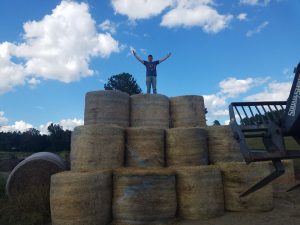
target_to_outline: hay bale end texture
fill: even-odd
[[[208,159],[207,136],[207,131],[202,128],[172,128],[166,130],[166,162],[167,166],[189,166],[208,165]]]
[[[186,95],[188,96],[184,96],[172,97],[170,99],[170,103],[171,123],[171,127],[202,127],[206,126],[205,110],[204,99],[202,96],[190,95]]]
[[[118,126],[125,127],[129,126],[130,102],[130,98],[128,94],[120,91],[114,90],[105,90],[101,91],[97,91],[89,92],[86,95],[85,100],[84,125],[95,124],[118,125]]]
[[[50,179],[51,175],[60,172],[64,171],[66,168],[65,162],[57,155],[49,152],[40,152],[32,155],[28,157],[19,163],[12,171],[9,176],[7,180],[6,187],[7,194],[11,197],[21,195],[32,192],[39,191],[42,196],[45,192],[48,197],[50,186]]]
[[[111,210],[112,188],[112,178],[111,171],[104,171],[80,172],[74,172],[70,171],[57,174],[51,177],[50,203],[51,213],[52,225],[106,225],[111,222]]]
[[[287,190],[288,190],[296,184],[295,176],[294,171],[294,164],[293,160],[283,160],[282,162],[284,166],[285,170],[285,173],[278,178],[276,179],[272,182],[273,186],[274,194],[275,197],[280,197],[285,195]],[[271,162],[271,169],[274,170],[274,167]]]
[[[211,218],[215,217],[220,216],[224,213],[224,202],[223,187],[222,178],[220,170],[217,166],[210,165],[208,166],[182,167],[172,167],[176,172],[177,185],[178,201],[178,213],[180,218],[185,219],[190,219],[195,220]]]
[[[131,127],[148,127],[165,128],[169,128],[169,98],[163,95],[157,94],[139,94],[131,96]]]
[[[71,171],[89,171],[99,169],[108,169],[122,167],[124,166],[124,156],[125,140],[124,130],[122,127],[114,126],[103,126],[100,124],[93,125],[88,125],[80,126],[75,128],[72,134],[71,141],[71,153],[70,157],[71,163]]]
[[[211,126],[206,128],[208,132],[208,138],[209,160],[211,164],[213,164],[225,162],[242,162],[244,161],[242,156],[240,152],[239,146],[237,142],[234,138],[230,126]]]
[[[245,163],[233,162],[231,163],[222,163],[218,164],[219,168],[221,169],[223,180],[225,203],[225,209],[232,211],[251,211],[256,212],[269,211],[273,209],[273,189],[271,184],[270,184],[255,192],[247,196],[243,197],[238,197],[243,193],[259,181],[261,180],[271,173],[270,166],[268,162],[253,163],[246,165]]]
[[[175,218],[177,205],[175,181],[175,173],[173,170],[165,169],[142,169],[126,168],[124,169],[118,169],[114,171],[113,186],[114,184],[113,199],[113,220],[118,224],[161,224],[166,223]]]
[[[125,156],[126,162],[126,166],[131,167],[164,167],[164,156],[165,158],[164,150],[165,130],[159,128],[139,127],[134,128],[126,128],[126,152]]]

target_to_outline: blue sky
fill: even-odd
[[[228,105],[233,101],[285,100],[288,95],[293,75],[293,69],[300,60],[300,19],[300,0],[233,0],[229,1],[213,0],[111,0],[99,1],[93,0],[75,1],[1,0],[0,5],[0,123],[2,130],[25,130],[30,127],[34,127],[44,132],[50,122],[58,123],[68,130],[83,123],[84,99],[85,92],[103,89],[103,85],[110,76],[123,72],[131,73],[145,92],[145,68],[129,54],[131,49],[135,49],[140,57],[144,58],[151,53],[155,59],[160,59],[171,51],[172,57],[158,66],[158,92],[168,96],[193,95],[203,95],[209,112],[207,116],[208,124],[217,119],[224,123],[228,122]]]

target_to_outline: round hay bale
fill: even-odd
[[[164,167],[164,144],[165,130],[160,128],[140,127],[135,128],[127,128],[126,133],[126,166],[133,167]]]
[[[150,127],[165,128],[169,128],[169,100],[166,96],[158,94],[139,94],[131,96],[131,127]]]
[[[66,168],[64,161],[57,155],[49,152],[40,152],[32,155],[26,158],[17,165],[12,171],[9,176],[7,180],[6,187],[6,191],[9,196],[12,197],[20,195],[23,195],[27,193],[39,191],[42,196],[46,193],[47,199],[44,200],[46,201],[48,200],[50,185],[50,179],[51,175],[65,170]]]
[[[71,142],[71,170],[76,171],[89,171],[99,169],[108,169],[122,167],[124,166],[124,129],[120,127],[116,126],[103,126],[99,124],[93,125],[87,125],[76,127],[72,133]]]
[[[166,160],[167,166],[189,166],[208,165],[208,159],[207,136],[207,130],[200,128],[174,128],[166,130]]]
[[[52,225],[106,225],[111,222],[111,211],[112,189],[112,178],[111,171],[75,172],[71,171],[61,173],[51,176],[50,204],[51,212]]]
[[[283,160],[282,162],[284,166],[285,170],[285,172],[283,175],[276,179],[272,182],[273,186],[274,194],[275,197],[279,197],[286,194],[287,189],[288,190],[296,184],[295,176],[294,171],[294,165],[293,160]],[[275,166],[271,165],[272,170],[274,170],[274,167]]]
[[[171,96],[170,101],[171,123],[171,127],[202,127],[206,126],[205,110],[204,99],[202,96],[190,95],[186,95],[188,96],[184,96],[172,97]]]
[[[210,165],[210,166],[182,167],[173,167],[176,171],[177,188],[178,198],[178,205],[179,217],[183,219],[202,219],[211,218],[222,215],[224,212],[224,200],[222,178],[220,170],[217,166]]]
[[[117,125],[120,126],[125,127],[129,126],[130,102],[130,98],[128,94],[120,91],[112,90],[105,90],[101,91],[97,91],[89,92],[86,95],[85,100],[84,125],[95,124]]]
[[[221,162],[242,162],[244,161],[239,149],[239,146],[237,142],[233,137],[233,134],[230,127],[228,126],[211,126],[206,128],[208,132],[208,145],[209,159],[210,163],[215,164]]]
[[[118,169],[114,171],[113,186],[114,184],[113,199],[113,218],[117,223],[140,224],[156,224],[165,223],[175,218],[177,205],[175,182],[175,173],[173,170],[165,169],[143,169],[128,168],[124,169]]]
[[[222,163],[218,164],[221,170],[223,178],[224,191],[225,203],[225,209],[232,211],[252,211],[254,212],[269,211],[273,209],[273,189],[271,184],[270,184],[259,190],[244,197],[238,197],[243,193],[259,181],[261,180],[271,173],[270,167],[268,163],[253,163],[246,165],[245,163],[234,162],[230,163]]]

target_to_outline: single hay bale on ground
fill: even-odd
[[[114,186],[113,197],[113,218],[115,223],[120,224],[164,224],[175,218],[177,205],[175,181],[175,173],[173,170],[165,169],[146,169],[126,168],[124,169],[118,169],[114,171],[113,186]]]
[[[233,138],[233,134],[231,130],[230,126],[211,126],[206,128],[208,132],[208,145],[209,159],[210,163],[215,164],[221,162],[242,162],[243,158],[240,152],[238,142]]]
[[[282,162],[284,166],[285,170],[285,173],[278,178],[276,179],[272,182],[273,186],[274,194],[275,197],[279,197],[285,195],[287,190],[288,190],[296,184],[295,176],[294,171],[294,165],[293,160],[283,160]],[[274,170],[274,166],[270,162],[272,170]]]
[[[223,178],[224,193],[225,199],[225,209],[232,211],[252,211],[254,212],[269,211],[273,209],[273,189],[271,184],[270,184],[259,190],[247,196],[243,197],[238,197],[243,193],[259,181],[261,180],[271,173],[269,163],[266,162],[254,163],[247,165],[245,163],[235,162],[230,163],[223,163],[217,164],[221,170]]]
[[[191,220],[211,218],[222,215],[224,212],[224,202],[223,187],[222,178],[220,170],[217,166],[210,165],[208,166],[180,167],[172,167],[176,172],[177,187],[178,199],[178,205],[179,217],[183,219],[193,219]]]
[[[50,179],[51,175],[65,170],[66,168],[64,161],[60,157],[55,154],[48,152],[40,152],[32,155],[28,157],[18,164],[13,170],[10,174],[7,180],[6,185],[6,191],[9,196],[14,197],[12,196],[22,195],[29,192],[34,192],[38,189],[42,196],[44,191],[48,195],[50,187]]]
[[[208,159],[207,136],[207,131],[202,128],[174,128],[166,130],[166,160],[167,166],[189,166],[208,165]]]
[[[186,95],[188,96],[184,96],[172,97],[170,99],[170,103],[171,123],[171,127],[205,127],[206,125],[205,110],[204,99],[202,96],[190,95]]]
[[[128,94],[120,91],[112,90],[104,90],[100,91],[87,92],[85,99],[84,125],[95,124],[118,125],[118,126],[125,127],[129,126],[130,102],[130,98]]]
[[[126,128],[126,135],[126,166],[131,167],[164,167],[164,150],[165,130],[160,128],[140,127],[134,128]]]
[[[77,172],[70,171],[57,174],[51,177],[50,203],[51,211],[52,225],[108,225],[111,221],[111,210],[112,188],[112,176],[111,171],[105,170],[107,171]]]
[[[165,128],[169,128],[169,100],[166,96],[158,94],[139,94],[131,96],[131,127],[150,127]]]
[[[124,166],[124,129],[120,127],[116,126],[103,126],[99,124],[89,125],[80,126],[75,128],[72,134],[71,143],[71,170],[76,171],[88,171],[100,169],[108,169],[122,167]]]

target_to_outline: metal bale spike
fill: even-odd
[[[284,167],[281,161],[282,160],[274,160],[272,161],[275,168],[275,171],[268,176],[266,177],[262,180],[257,183],[249,189],[240,195],[240,197],[244,197],[260,189],[268,184],[280,176],[285,173]]]
[[[287,190],[287,192],[293,191],[294,190],[300,188],[300,183],[298,183],[298,184],[294,186]]]

